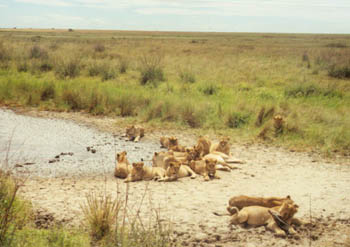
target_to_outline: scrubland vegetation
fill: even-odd
[[[36,216],[30,202],[23,200],[18,197],[18,192],[25,180],[11,177],[11,174],[0,169],[0,246],[5,247],[87,247],[91,246],[100,247],[118,246],[125,247],[158,247],[177,246],[177,242],[173,239],[170,224],[162,222],[159,217],[160,210],[152,208],[147,221],[141,220],[138,210],[136,213],[128,208],[128,193],[123,197],[112,198],[111,196],[103,193],[92,193],[86,196],[86,203],[82,204],[81,208],[86,220],[83,225],[84,229],[70,228],[64,225],[56,224],[45,229],[35,224],[35,220]],[[146,186],[144,195],[138,206],[140,208],[147,191]]]
[[[0,104],[7,105],[33,106],[41,109],[61,111],[84,111],[92,114],[128,117],[131,121],[159,125],[167,122],[177,126],[210,130],[235,136],[237,141],[259,140],[286,145],[299,150],[318,150],[325,154],[350,154],[350,36],[346,35],[265,34],[231,33],[183,33],[114,31],[22,30],[0,30]],[[274,131],[272,119],[276,114],[282,115],[284,121],[281,131]]]

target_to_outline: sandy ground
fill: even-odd
[[[220,172],[221,179],[204,182],[200,176],[193,180],[186,178],[173,183],[145,182],[130,183],[128,203],[130,209],[137,209],[140,204],[141,215],[146,218],[154,210],[159,210],[162,219],[169,220],[184,246],[343,246],[350,243],[350,164],[349,159],[333,161],[325,160],[313,154],[289,152],[283,149],[261,145],[241,145],[235,144],[232,148],[232,154],[247,162],[231,172]],[[120,139],[121,129],[113,119],[89,118],[81,114],[25,112],[27,116],[15,114],[7,110],[0,110],[0,148],[5,146],[5,141],[9,139],[10,128],[4,131],[5,125],[12,127],[10,122],[16,123],[16,132],[25,124],[27,130],[22,133],[41,136],[38,142],[32,137],[30,143],[39,145],[36,150],[26,149],[26,143],[13,137],[15,145],[22,142],[22,149],[29,153],[29,158],[12,160],[11,165],[17,165],[16,172],[22,176],[29,176],[21,192],[24,197],[31,200],[35,208],[40,209],[41,214],[50,214],[57,222],[64,222],[70,225],[80,225],[82,221],[80,205],[85,202],[87,193],[101,191],[124,198],[126,187],[122,180],[113,177],[114,159],[115,152],[126,150],[131,161],[136,161],[142,158],[150,159],[154,151],[160,151],[158,139],[162,132],[156,131],[137,144]],[[255,196],[283,196],[290,195],[301,208],[296,216],[310,222],[308,226],[297,229],[300,237],[277,238],[263,227],[248,229],[238,227],[228,228],[229,216],[213,216],[214,211],[224,212],[230,197],[241,194]],[[189,134],[179,139],[188,144],[193,144],[196,138]],[[72,152],[74,155],[61,155],[55,163],[48,162],[63,152]],[[96,151],[95,155],[87,151],[86,147],[93,147]],[[25,165],[24,160],[35,164]],[[46,118],[32,117],[39,115]],[[35,155],[40,158],[32,160]],[[73,146],[71,142],[79,144]],[[52,145],[57,148],[50,149]]]

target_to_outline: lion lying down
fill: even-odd
[[[164,178],[165,174],[165,170],[161,167],[157,167],[145,166],[143,162],[137,162],[139,163],[134,163],[133,162],[131,171],[128,176],[124,181],[125,182],[132,182],[144,180],[158,180]]]
[[[205,159],[207,160],[202,160],[196,161],[192,160],[190,163],[190,168],[198,174],[203,176],[205,181],[209,181],[211,177],[212,178],[220,179],[221,178],[217,175],[216,170],[217,160],[215,159]]]
[[[138,142],[143,136],[144,138],[144,128],[131,125],[126,128],[126,133],[123,135],[128,139],[126,140],[131,141]]]
[[[179,161],[171,161],[165,173],[165,177],[158,180],[159,181],[169,182],[170,181],[175,181],[179,178],[181,178],[189,176],[193,179],[196,178],[196,174],[195,173],[191,168],[186,165],[182,165]]]
[[[238,196],[235,196],[229,199],[229,207],[228,205],[227,210],[231,215],[236,211],[232,211],[232,208],[237,207],[240,211],[243,207],[254,206],[261,206],[271,208],[273,207],[282,205],[283,202],[290,203],[294,203],[294,202],[289,195],[284,198],[278,197],[269,197],[265,198],[261,197],[253,197],[242,195]]]
[[[296,234],[296,232],[291,225],[293,217],[298,212],[298,207],[296,204],[283,202],[282,205],[271,208],[259,206],[251,206],[245,207],[240,211],[236,207],[236,213],[232,217],[230,223],[232,225],[245,224],[251,226],[265,226],[276,234],[276,236],[285,236],[286,232],[282,229],[280,227],[277,223],[273,216],[272,217],[271,211],[275,211],[279,216],[280,219],[285,222],[289,226],[288,231],[289,234]]]

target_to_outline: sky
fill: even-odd
[[[170,31],[198,31],[221,32],[262,32],[285,33],[350,33],[350,0],[219,0],[215,1],[211,0],[0,0],[0,28],[55,28],[133,30]]]

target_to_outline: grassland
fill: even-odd
[[[199,33],[63,30],[10,30],[2,29],[0,33],[0,105],[34,106],[40,109],[62,111],[85,111],[92,114],[127,117],[129,121],[160,126],[166,123],[174,127],[194,128],[231,135],[235,141],[262,140],[291,147],[298,150],[317,150],[330,155],[336,153],[350,155],[350,47],[350,35],[272,34],[232,33]],[[282,129],[275,127],[272,118],[277,114],[283,117]]]

